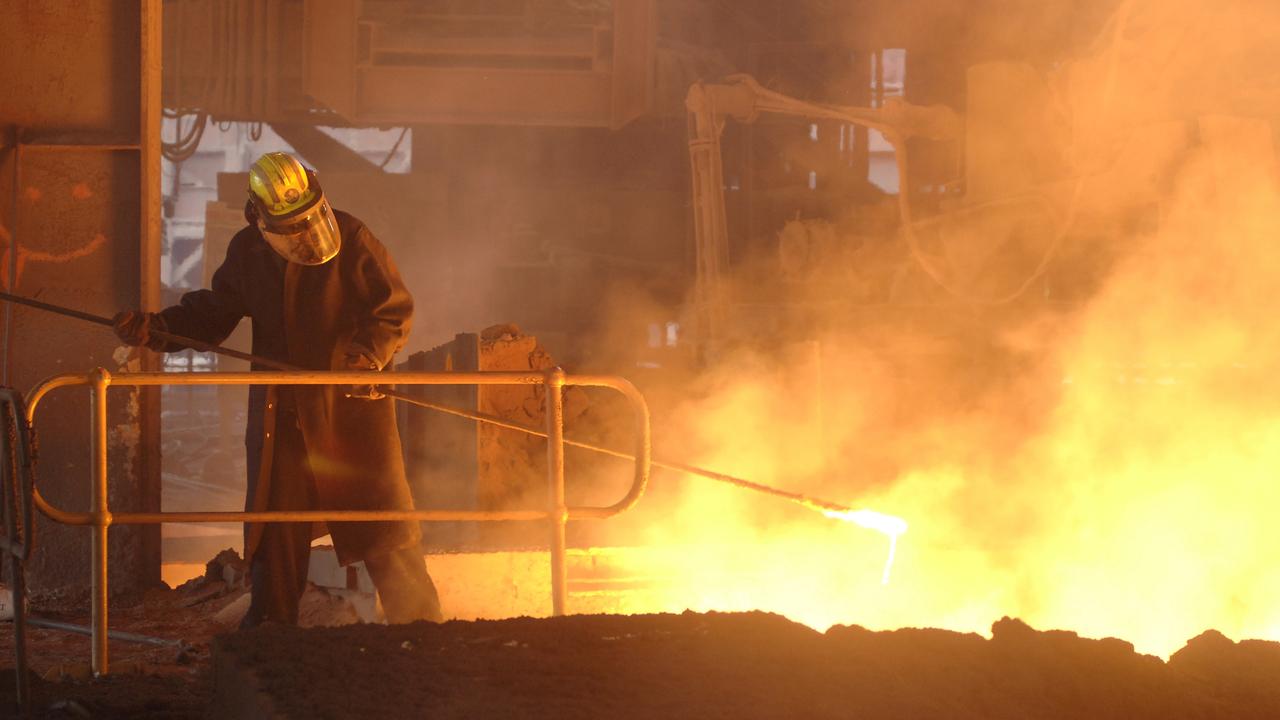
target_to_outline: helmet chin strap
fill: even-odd
[[[259,213],[252,199],[247,199],[244,209],[244,218],[248,224],[257,227],[259,220]]]

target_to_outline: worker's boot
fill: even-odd
[[[421,548],[416,544],[365,561],[366,567],[379,595],[388,622],[394,624],[406,623],[418,620],[442,622],[443,618],[437,591],[427,571]]]
[[[311,535],[310,525],[305,523],[268,523],[264,529],[262,539],[251,560],[250,570],[251,594],[250,606],[240,625],[240,629],[247,629],[266,621],[292,625],[297,624],[300,598],[305,590],[308,576]]]

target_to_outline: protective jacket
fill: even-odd
[[[256,226],[245,227],[231,240],[225,260],[213,276],[210,289],[191,292],[160,313],[169,332],[211,343],[222,343],[244,316],[252,319],[252,353],[308,369],[346,370],[348,355],[362,355],[385,369],[405,342],[410,329],[413,303],[388,252],[361,221],[346,213],[335,211],[342,240],[337,256],[322,265],[288,264],[266,243]],[[404,469],[393,401],[388,398],[373,400],[345,397],[347,386],[291,386],[316,492],[315,509],[368,510],[405,510],[413,507]],[[251,388],[246,438],[248,465],[247,510],[267,510],[280,390],[272,386],[255,386]],[[345,565],[419,542],[420,532],[417,522],[381,522],[377,523],[331,523],[329,529],[340,561]],[[251,556],[261,536],[261,523],[246,526],[245,557]]]

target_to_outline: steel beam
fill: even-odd
[[[160,203],[159,154],[161,0],[104,0],[97,2],[6,0],[0,3],[0,98],[0,135],[7,139],[0,157],[0,287],[109,316],[120,309],[159,306]],[[117,367],[116,341],[108,329],[88,330],[74,321],[58,319],[24,308],[5,309],[3,366],[9,384],[24,387],[61,368]],[[116,403],[108,420],[114,455],[110,471],[113,506],[143,512],[159,510],[159,409],[156,389],[139,390],[133,403]],[[86,535],[41,521],[40,550],[32,559],[29,578],[34,588],[88,588],[91,569]],[[40,486],[52,499],[83,508],[90,459],[84,444],[53,437],[41,444]],[[159,534],[156,528],[126,528],[112,534],[110,552],[118,590],[147,587],[159,582]],[[47,421],[63,427],[79,427],[89,399],[77,396],[50,408]],[[158,368],[156,356],[141,357],[143,368]]]

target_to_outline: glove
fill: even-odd
[[[345,369],[353,371],[376,371],[380,369],[377,363],[362,353],[348,353],[345,358]],[[351,385],[345,395],[349,398],[372,400],[382,399],[386,396],[379,392],[373,384]]]
[[[154,331],[165,332],[167,328],[162,317],[156,313],[137,311],[127,311],[116,314],[113,318],[113,329],[120,340],[130,346],[143,346],[154,351],[162,351],[167,344],[166,340],[154,336]]]

